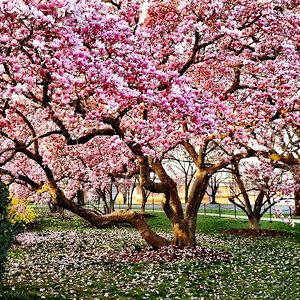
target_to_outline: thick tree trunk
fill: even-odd
[[[130,210],[113,212],[107,215],[99,215],[92,211],[82,207],[80,207],[75,204],[71,202],[66,202],[64,199],[63,203],[64,207],[72,212],[88,221],[90,223],[98,228],[104,228],[121,223],[129,223],[133,225],[147,243],[154,248],[158,248],[172,244],[171,242],[155,233],[147,224],[143,216],[135,212]]]
[[[173,244],[181,248],[194,245],[195,243],[195,235],[193,231],[187,222],[184,217],[180,200],[176,186],[176,184],[170,184],[169,187],[170,187],[169,192],[165,195],[166,199],[163,203],[163,207],[164,211],[169,219],[171,223],[173,231]]]
[[[300,216],[300,189],[297,189],[294,194],[295,200],[295,206],[294,215],[296,216]]]
[[[201,203],[205,195],[209,180],[209,174],[207,174],[206,170],[202,170],[198,169],[195,175],[195,179],[191,188],[191,193],[190,191],[188,202],[186,206],[186,222],[188,226],[190,233],[191,236],[193,240],[193,244],[197,243],[196,242],[196,234],[197,216]]]
[[[249,229],[253,229],[258,231],[260,230],[259,225],[260,218],[258,218],[258,217],[254,215],[249,215],[251,216],[248,216]]]
[[[189,226],[185,220],[181,202],[178,192],[176,182],[172,180],[163,167],[160,161],[156,160],[151,162],[152,168],[160,179],[160,184],[150,180],[149,171],[149,167],[147,159],[144,157],[139,157],[139,162],[141,173],[140,178],[140,182],[141,186],[149,190],[149,191],[163,193],[164,195],[164,199],[162,202],[162,206],[165,213],[171,223],[173,231],[173,243],[179,247],[184,248],[182,247],[190,246],[195,244],[195,237]]]
[[[173,234],[174,236],[173,240],[173,244],[181,248],[187,247],[190,246],[194,246],[196,243],[194,231],[190,229],[188,222],[185,221],[187,220],[183,220],[179,219],[181,220],[173,220],[172,223]]]

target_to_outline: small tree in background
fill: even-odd
[[[277,203],[282,200],[287,200],[294,191],[294,187],[292,177],[290,173],[284,170],[276,168],[272,162],[272,161],[260,159],[256,161],[249,161],[245,160],[232,163],[232,172],[234,179],[230,187],[231,191],[231,196],[229,197],[229,201],[244,211],[248,218],[250,230],[251,229],[259,230],[259,223],[263,215]]]
[[[221,184],[222,182],[224,185],[224,182],[226,179],[222,173],[223,172],[218,172],[211,176],[210,180],[209,178],[208,186],[206,192],[206,193],[209,197],[211,205],[212,204],[217,204],[217,202],[216,200],[218,191]]]
[[[196,168],[194,162],[190,157],[187,152],[185,152],[184,148],[179,146],[174,149],[166,154],[165,159],[165,165],[168,163],[167,168],[175,175],[173,176],[178,178],[178,181],[182,182],[184,189],[184,202],[187,203],[188,201],[188,197],[193,180],[196,172]]]

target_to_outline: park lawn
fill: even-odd
[[[95,230],[75,216],[68,221],[49,218],[42,220],[36,230],[30,233],[29,239],[34,240],[29,247],[15,247],[10,251],[9,270],[0,289],[0,298],[5,299],[158,299],[276,299],[300,299],[300,266],[299,262],[300,238],[300,224],[293,228],[279,222],[262,222],[262,228],[289,231],[292,235],[288,237],[266,238],[244,237],[222,234],[223,230],[246,228],[248,223],[244,220],[199,216],[197,241],[204,247],[220,249],[231,252],[231,260],[223,261],[187,261],[168,263],[146,262],[134,263],[112,260],[106,254],[111,251],[125,251],[133,248],[139,249],[143,242],[132,228],[127,227],[101,230]],[[166,235],[170,235],[170,226],[163,213],[156,213],[154,217],[148,219],[149,224]]]

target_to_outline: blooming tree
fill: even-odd
[[[155,247],[171,244],[168,240],[158,235],[149,228],[142,216],[132,211],[120,211],[104,215],[78,205],[72,200],[78,188],[104,186],[112,176],[129,177],[139,171],[141,185],[149,191],[162,193],[166,196],[162,206],[172,224],[175,244],[181,247],[194,244],[197,213],[211,175],[236,160],[258,154],[290,164],[299,164],[299,159],[276,152],[265,143],[270,134],[266,127],[276,128],[279,134],[284,126],[299,126],[299,39],[300,35],[299,0],[254,1],[250,0],[162,1],[150,1],[144,13],[140,1],[40,0],[0,0],[0,39],[1,169],[3,180],[13,180],[12,188],[23,197],[46,188],[52,202],[79,215],[98,227],[104,227],[117,222],[130,222],[148,243]],[[195,163],[196,172],[184,213],[175,181],[161,163],[163,155],[180,144]],[[150,172],[155,172],[160,181],[151,181]],[[208,159],[215,151],[214,160]]]
[[[277,203],[284,200],[290,200],[294,190],[294,182],[291,173],[276,167],[276,165],[269,160],[261,158],[254,160],[243,160],[239,162],[233,162],[231,170],[233,177],[230,188],[231,193],[229,200],[243,211],[244,211],[248,218],[250,230],[251,229],[259,230],[259,223],[263,215]],[[290,219],[291,224],[293,224]]]

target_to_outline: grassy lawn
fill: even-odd
[[[232,258],[228,261],[216,261],[212,262],[190,261],[171,263],[157,263],[151,262],[133,263],[111,260],[108,253],[136,247],[144,243],[135,231],[128,227],[102,230],[95,230],[77,217],[64,221],[49,217],[41,220],[38,227],[26,237],[31,246],[15,247],[10,251],[9,270],[0,289],[0,299],[126,299],[250,299],[270,299],[287,300],[300,299],[300,265],[299,261],[300,245],[300,223],[294,228],[279,222],[262,222],[262,228],[287,231],[291,233],[290,237],[266,238],[248,238],[222,234],[222,230],[247,228],[247,222],[242,220],[204,216],[199,216],[197,240],[204,247],[222,249],[231,252]],[[162,213],[153,213],[157,216],[147,220],[152,227],[170,236],[170,225]]]

